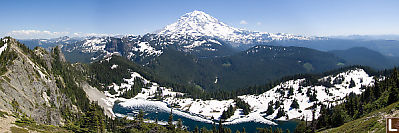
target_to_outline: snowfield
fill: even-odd
[[[374,78],[370,76],[362,69],[354,69],[334,75],[330,75],[319,79],[319,81],[328,82],[333,85],[328,87],[322,86],[303,86],[304,79],[299,79],[286,81],[259,95],[244,95],[237,97],[251,105],[251,112],[247,115],[243,115],[242,109],[236,109],[235,114],[228,119],[222,124],[234,124],[252,121],[272,125],[277,125],[273,120],[280,120],[301,119],[312,120],[312,107],[316,102],[320,102],[325,105],[330,104],[334,105],[342,101],[345,96],[352,92],[358,94],[363,92],[360,86],[370,86],[374,84]],[[142,107],[158,109],[169,111],[172,109],[174,114],[202,122],[211,123],[213,118],[217,120],[220,119],[221,113],[231,105],[235,108],[235,102],[233,99],[223,100],[204,100],[180,97],[186,94],[178,92],[173,92],[170,88],[162,87],[155,83],[143,78],[140,74],[133,72],[130,79],[126,79],[119,85],[115,84],[108,86],[118,92],[112,96],[108,91],[104,91],[107,97],[105,100],[107,104],[113,105],[116,100],[121,101],[119,104],[126,108],[133,108]],[[142,89],[141,93],[130,99],[120,98],[119,95],[130,89],[134,82],[132,81],[140,79],[146,84],[148,83],[152,85]],[[265,112],[268,108],[269,102],[273,104],[274,112],[268,116]],[[307,92],[309,89],[311,94],[316,94],[317,100],[311,102]],[[295,98],[300,107],[296,109],[290,107]],[[320,104],[314,110],[315,118],[319,117]],[[163,100],[153,100],[156,93],[161,94]],[[276,117],[280,108],[286,114],[280,117]],[[351,80],[355,83],[349,88]],[[291,96],[289,94],[289,88],[292,88]],[[280,105],[275,105],[276,101],[280,101]]]
[[[309,108],[317,102],[320,102],[325,105],[330,103],[334,105],[340,102],[347,95],[352,92],[358,94],[362,93],[361,86],[370,86],[374,84],[374,79],[370,76],[362,69],[357,69],[344,72],[334,76],[331,75],[318,80],[323,80],[330,79],[329,82],[333,85],[333,81],[341,76],[345,77],[344,78],[341,84],[336,84],[332,87],[318,86],[300,86],[300,84],[304,79],[291,80],[287,81],[260,95],[250,95],[238,96],[242,99],[250,104],[254,111],[250,113],[255,113],[260,115],[267,110],[269,102],[275,103],[277,101],[283,102],[281,106],[275,107],[275,112],[271,115],[267,116],[267,118],[272,119],[276,117],[278,109],[282,108],[286,113],[288,117],[281,117],[276,119],[281,120],[287,120],[296,118],[301,119],[303,118],[310,121],[312,118],[312,110],[307,108]],[[308,89],[316,91],[317,101],[311,102],[306,94]],[[295,98],[298,101],[299,109],[292,109],[290,106]],[[317,109],[315,109],[315,118],[319,117],[320,106],[317,106]],[[349,86],[351,79],[355,82],[355,86],[349,89]],[[288,96],[289,87],[293,87],[293,95]],[[279,90],[283,90],[285,95],[277,91]],[[302,92],[303,93],[299,93],[299,87]],[[330,93],[326,94],[326,89]]]
[[[153,55],[161,55],[162,53],[162,51],[161,50],[157,50],[154,48],[150,46],[148,42],[141,42],[139,43],[138,44],[139,48],[135,47],[134,46],[133,51],[138,51],[143,53],[147,53],[146,56]]]
[[[105,49],[105,47],[108,40],[109,42],[109,37],[108,39],[106,38],[102,38],[95,37],[88,39],[84,40],[84,42],[82,46],[83,47],[82,52],[88,53],[100,51]]]

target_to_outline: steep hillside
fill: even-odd
[[[151,68],[155,73],[164,78],[170,79],[179,83],[195,85],[207,90],[218,89],[232,90],[234,89],[263,84],[272,81],[276,80],[285,76],[303,73],[317,73],[341,67],[344,65],[345,61],[340,59],[329,53],[319,51],[300,47],[263,46],[256,46],[248,50],[229,56],[213,58],[200,58],[177,51],[165,51],[163,55],[160,56],[150,63],[147,67]]]
[[[32,117],[37,122],[46,124],[59,125],[65,123],[65,121],[62,117],[61,111],[68,107],[72,111],[78,111],[76,106],[72,105],[72,100],[62,93],[60,88],[57,85],[57,80],[61,80],[62,78],[52,73],[52,63],[54,59],[51,54],[41,48],[38,48],[32,51],[12,38],[7,37],[1,40],[7,48],[1,54],[2,74],[0,83],[1,89],[0,94],[1,98],[0,103],[0,109],[7,111],[7,112],[22,113]]]
[[[22,132],[23,131],[50,132],[73,132],[96,131],[104,131],[105,121],[105,117],[102,109],[96,104],[90,102],[80,84],[85,82],[84,70],[67,63],[59,48],[54,48],[49,52],[44,49],[39,47],[32,50],[10,37],[1,38],[1,63],[0,94],[0,109],[2,117],[1,125],[7,125],[2,131]]]
[[[88,72],[89,68],[83,64],[71,64],[67,63],[61,51],[58,47],[54,48],[49,52],[39,47],[32,50],[10,37],[0,38],[0,68],[1,72],[0,83],[0,132],[98,132],[135,132],[142,131],[147,132],[151,131],[156,132],[165,132],[172,131],[172,127],[166,128],[160,125],[152,123],[145,123],[141,120],[129,120],[121,118],[110,119],[106,115],[113,116],[107,110],[103,110],[102,106],[107,104],[102,102],[100,93],[97,89],[88,85],[89,77]],[[185,132],[178,125],[176,129],[173,124],[173,131],[178,132]]]
[[[345,50],[340,50],[328,51],[331,53],[347,61],[347,64],[354,65],[362,65],[371,67],[375,69],[388,69],[392,67],[394,67],[394,65],[399,65],[399,62],[396,62],[396,60],[387,57],[381,54],[380,53],[364,47],[356,47]]]
[[[342,102],[336,105],[332,104],[325,106],[321,106],[320,112],[320,116],[311,123],[306,126],[302,124],[296,128],[301,130],[304,132],[311,132],[316,130],[326,132],[332,131],[333,132],[339,132],[343,131],[348,132],[384,132],[385,118],[391,116],[398,116],[398,110],[399,92],[399,72],[395,69],[393,69],[389,76],[386,76],[379,78],[375,82],[373,86],[363,87],[362,88],[363,93],[360,94],[356,93],[350,93],[344,98]]]
[[[360,118],[344,124],[344,125],[334,128],[321,131],[319,132],[330,133],[353,132],[366,132],[385,133],[386,131],[386,118],[389,117],[399,117],[399,102],[396,102],[386,107],[372,112]]]
[[[250,105],[253,109],[253,114],[263,115],[269,119],[277,119],[281,120],[294,119],[302,119],[309,120],[313,117],[317,118],[319,115],[321,105],[335,105],[341,103],[344,97],[350,93],[360,94],[364,91],[362,87],[365,86],[371,86],[375,83],[373,77],[367,74],[363,69],[357,68],[333,75],[326,76],[319,79],[305,78],[291,80],[281,83],[265,93],[258,95],[250,95],[238,96]]]

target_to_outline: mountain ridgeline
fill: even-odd
[[[331,53],[347,61],[348,65],[362,65],[372,67],[372,68],[380,70],[392,68],[398,65],[399,65],[399,57],[385,56],[378,52],[369,49],[364,47],[355,47],[345,50],[338,50],[328,51]]]
[[[230,56],[211,58],[200,58],[177,51],[167,51],[146,66],[150,68],[161,77],[171,79],[180,83],[192,84],[208,90],[217,89],[231,90],[250,86],[259,85],[276,80],[282,77],[302,73],[317,73],[341,67],[346,62],[331,54],[306,48],[296,47],[264,46],[255,46],[255,47]]]
[[[84,91],[79,85],[85,80],[82,72],[68,64],[59,49],[55,47],[50,53],[42,48],[38,47],[32,50],[10,37],[6,37],[1,39],[2,44],[5,49],[0,56],[2,64],[1,83],[0,81],[1,89],[0,94],[2,98],[0,106],[1,110],[9,114],[7,118],[19,120],[15,123],[26,126],[33,126],[37,124],[72,126],[85,117],[98,117],[101,122],[97,123],[99,127],[105,124],[100,120],[105,118],[102,109],[95,104],[91,104]],[[90,116],[86,113],[97,110],[96,114],[92,113]],[[90,130],[86,126],[83,130]]]

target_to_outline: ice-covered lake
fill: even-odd
[[[139,110],[144,110],[145,114],[144,118],[147,119],[155,121],[156,117],[158,120],[159,124],[167,123],[169,116],[170,112],[164,109],[155,107],[153,106],[134,106],[126,107],[122,106],[119,104],[115,104],[113,107],[113,112],[118,116],[127,116],[133,119],[135,114],[132,112],[139,112]],[[247,130],[245,131],[251,133],[256,132],[256,128],[272,127],[273,128],[282,128],[284,132],[287,128],[288,129],[292,132],[293,132],[297,124],[297,122],[291,121],[277,121],[275,122],[279,125],[270,125],[262,123],[254,122],[245,122],[236,124],[224,125],[224,127],[228,127],[229,128],[234,132],[237,130],[242,131],[243,127]],[[180,115],[174,113],[174,121],[177,121],[178,119],[182,119],[183,123],[183,125],[187,127],[190,131],[194,130],[197,125],[200,128],[205,127],[209,130],[211,130],[213,126],[213,123],[205,122],[200,120],[196,120],[191,118],[187,118],[187,116]],[[219,126],[217,125],[216,125],[216,129]],[[216,124],[219,122],[215,121]]]

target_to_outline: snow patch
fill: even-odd
[[[7,47],[7,43],[5,43],[0,49],[0,56],[4,50],[5,51]],[[3,40],[4,42],[4,39]]]
[[[113,64],[111,67],[111,69],[116,69],[118,66],[119,65]]]
[[[137,44],[138,46],[138,48],[136,47],[133,48],[134,51],[137,51],[149,54],[150,55],[161,55],[163,52],[161,50],[157,50],[154,48],[150,46],[148,42],[141,42]]]

